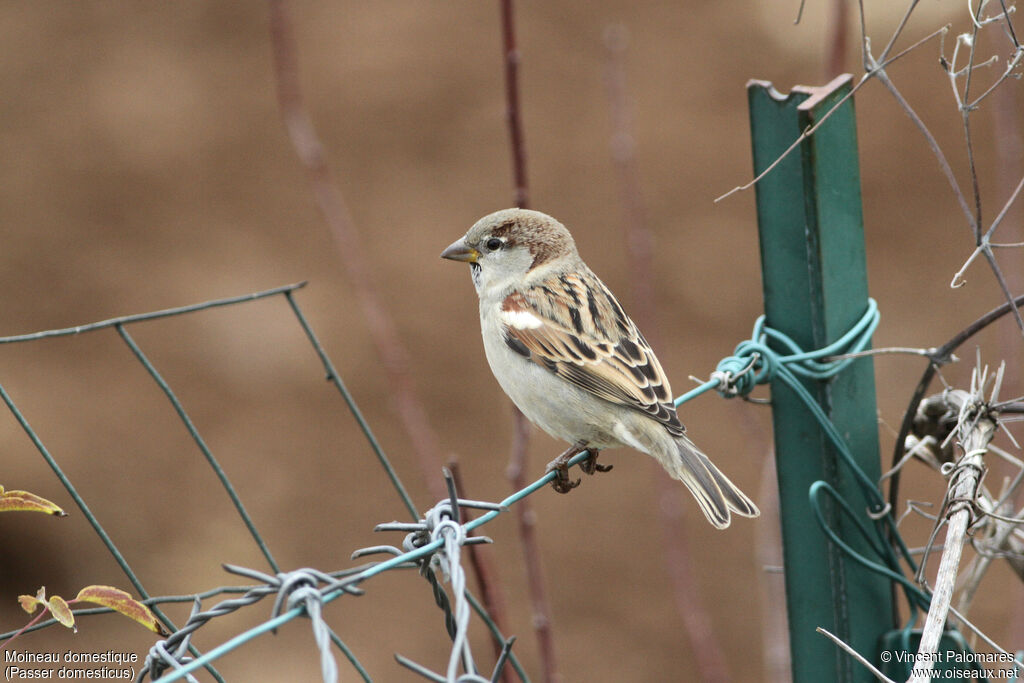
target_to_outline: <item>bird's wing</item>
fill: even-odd
[[[648,343],[611,293],[592,272],[561,275],[508,296],[502,302],[501,313],[505,342],[513,350],[575,385],[605,400],[643,412],[661,423],[674,435],[681,435],[685,429],[677,417],[668,379]]]

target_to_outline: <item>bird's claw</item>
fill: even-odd
[[[549,466],[549,471],[556,472],[556,476],[552,481],[552,486],[557,493],[566,494],[580,485],[582,479],[571,480],[568,474],[568,465],[564,463],[559,464],[553,463]]]
[[[585,474],[592,475],[598,472],[607,472],[613,469],[613,465],[604,465],[597,462],[599,451],[597,450],[590,450],[588,457],[584,460],[580,462],[580,468]]]
[[[547,466],[546,471],[557,473],[551,484],[558,493],[566,494],[580,485],[582,479],[571,480],[568,474],[568,463],[576,455],[588,449],[584,443],[577,443],[560,455]],[[597,472],[606,472],[612,469],[613,465],[602,465],[597,462],[599,451],[595,449],[590,449],[587,458],[579,463],[581,470],[588,475],[592,475]]]

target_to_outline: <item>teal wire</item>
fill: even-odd
[[[884,543],[880,544],[867,527],[857,516],[849,504],[831,485],[823,481],[816,481],[809,489],[810,502],[820,527],[830,540],[844,551],[851,559],[870,570],[888,577],[902,586],[912,607],[916,605],[926,610],[930,601],[929,596],[901,573],[890,567],[873,562],[851,547],[829,526],[822,509],[820,494],[825,492],[835,501],[848,519],[854,523],[861,536],[865,539],[875,553],[884,560],[892,557],[892,553],[887,550]]]
[[[843,439],[830,420],[799,379],[797,375],[820,380],[830,379],[854,360],[850,358],[808,366],[813,359],[846,353],[855,353],[866,348],[879,321],[878,305],[870,298],[866,311],[851,329],[834,342],[821,349],[805,353],[790,337],[767,326],[763,315],[756,321],[751,339],[741,343],[733,357],[723,361],[719,367],[731,360],[733,367],[748,367],[755,352],[760,356],[752,369],[757,384],[766,383],[777,377],[793,390],[812,413],[846,464],[853,472],[877,513],[884,509],[884,502],[876,486],[856,464]],[[680,398],[680,403],[708,390],[716,377]],[[778,341],[792,353],[784,356],[765,343],[769,338]],[[745,382],[739,386],[741,393],[752,388],[753,383]]]
[[[325,369],[329,380],[338,390],[364,435],[385,472],[414,521],[420,518],[410,496],[365,418],[355,400],[345,385],[302,312],[291,291],[286,291],[285,296],[294,314]]]
[[[876,486],[856,463],[845,442],[828,417],[804,386],[800,377],[825,381],[845,369],[854,359],[849,358],[820,362],[821,358],[858,352],[866,348],[879,322],[877,304],[870,299],[865,313],[842,337],[825,347],[810,352],[804,351],[788,336],[767,326],[764,315],[756,321],[751,339],[741,343],[732,356],[718,365],[720,369],[729,361],[734,377],[758,355],[749,372],[754,381],[744,380],[740,393],[747,393],[756,384],[766,383],[777,377],[793,390],[816,419],[842,460],[854,475],[873,511],[879,514],[876,531],[884,524],[893,530],[902,556],[916,571],[916,564],[896,530],[892,510],[885,510],[884,502]],[[927,605],[930,597],[898,571],[899,561],[888,545],[880,541],[856,515],[852,507],[827,482],[816,482],[809,491],[813,510],[822,529],[828,538],[859,564],[900,584],[905,591],[913,613],[916,607]],[[271,631],[303,613],[305,609],[300,606],[243,633],[160,679],[160,683],[169,683],[264,633]],[[886,564],[872,561],[851,547],[828,525],[821,509],[820,496],[823,491],[832,497],[851,520],[872,549]],[[357,584],[404,563],[426,557],[442,547],[442,541],[438,540],[411,551],[386,560],[344,580],[346,586]],[[502,510],[492,510],[464,525],[468,532],[493,520],[506,508],[547,485],[557,474],[550,472],[533,483],[509,496],[501,502]],[[720,386],[723,378],[716,376],[674,400],[676,407]],[[325,603],[340,597],[345,591],[338,589],[324,595]],[[590,456],[585,450],[570,460],[570,467]],[[767,345],[770,339],[790,352],[783,355]]]
[[[236,636],[153,682],[156,683],[170,683],[181,679],[187,674],[197,669],[261,635],[272,631],[305,613],[305,607],[298,606],[293,609]],[[443,541],[439,539],[416,549],[388,559],[344,580],[345,586],[352,586],[406,562],[413,561],[430,555],[442,547]],[[466,531],[477,528],[497,517],[504,509],[521,500],[551,482],[556,477],[556,472],[549,472],[535,482],[505,498],[500,504],[503,510],[491,510],[465,524]],[[344,594],[344,589],[337,589],[324,595],[323,602],[327,604]],[[570,466],[576,465],[589,457],[589,452],[581,452],[569,461]]]
[[[699,386],[684,394],[675,399],[674,403],[676,407],[703,394],[712,389],[717,388],[720,384],[721,380],[717,378],[714,378],[705,382]]]
[[[0,384],[0,397],[6,405],[39,452],[58,478],[121,569],[143,599],[150,597],[141,582],[111,538],[52,455],[42,442],[40,438],[17,407],[4,387]],[[151,605],[152,610],[168,630],[176,631],[177,627],[169,617],[156,605]],[[218,683],[224,683],[224,678],[209,664],[204,664]],[[191,644],[188,648],[194,656],[199,656],[198,650]]]
[[[856,463],[846,443],[829,418],[801,381],[800,377],[821,381],[830,379],[850,365],[855,357],[820,362],[821,358],[857,353],[867,348],[880,320],[877,303],[870,298],[865,312],[849,330],[834,342],[820,349],[805,351],[788,335],[767,326],[765,316],[758,317],[751,338],[738,345],[733,355],[719,363],[719,370],[728,371],[736,381],[734,387],[739,394],[747,394],[756,385],[779,379],[792,390],[815,418],[842,461],[855,478],[874,516],[876,534],[872,534],[854,513],[850,504],[825,482],[815,482],[809,492],[813,509],[820,527],[830,540],[854,561],[901,584],[913,611],[918,605],[926,608],[930,598],[899,572],[899,560],[888,543],[883,540],[882,529],[888,528],[901,556],[913,572],[917,572],[917,564],[898,531],[892,511],[888,509],[876,485]],[[821,509],[819,494],[825,490],[840,506],[875,552],[888,566],[872,562],[843,541],[828,525]],[[717,376],[679,398],[678,405],[720,385],[721,379]],[[789,353],[779,353],[777,346]],[[776,348],[768,346],[771,340]],[[749,367],[746,375],[741,371]]]
[[[280,569],[271,552],[252,520],[233,485],[191,420],[180,401],[165,380],[148,359],[122,324],[118,323],[114,327],[122,339],[167,397],[185,427],[221,483],[254,540],[274,572],[279,573]]]

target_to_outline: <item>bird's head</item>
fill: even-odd
[[[568,230],[557,220],[541,212],[514,208],[496,212],[482,218],[473,225],[465,236],[455,242],[441,253],[441,258],[467,262],[471,265],[473,280],[478,292],[499,295],[511,289],[528,284],[542,273],[571,265],[579,258],[574,241]]]

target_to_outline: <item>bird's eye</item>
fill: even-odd
[[[490,251],[495,251],[501,248],[503,244],[502,240],[496,237],[491,237],[485,244],[486,248]]]

